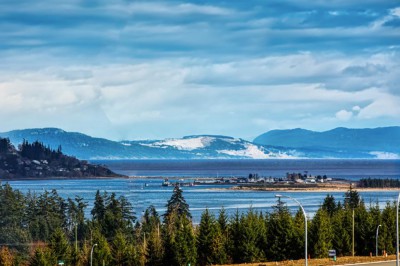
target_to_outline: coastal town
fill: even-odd
[[[225,185],[230,186],[235,185],[252,187],[251,186],[265,186],[294,185],[292,186],[305,185],[330,184],[337,183],[347,183],[349,182],[341,179],[334,179],[325,175],[321,176],[322,175],[308,175],[307,172],[305,174],[297,173],[287,173],[285,177],[268,177],[260,175],[256,173],[252,173],[245,177],[227,177],[207,178],[207,177],[192,179],[186,179],[181,178],[177,180],[171,180],[166,177],[162,183],[162,186],[172,186],[176,185],[183,186],[191,186],[214,185]]]

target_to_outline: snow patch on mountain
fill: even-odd
[[[121,145],[126,146],[132,146],[132,144],[130,143],[125,142],[121,142]]]
[[[278,158],[296,158],[292,156],[284,153],[273,153],[267,152],[267,154],[263,148],[249,143],[245,143],[244,146],[245,149],[239,150],[217,150],[218,153],[226,154],[228,155],[241,157],[245,157],[255,159],[259,159]]]
[[[154,147],[163,148],[170,147],[175,148],[179,150],[185,150],[189,151],[204,148],[209,146],[215,139],[216,138],[206,136],[203,136],[199,137],[190,138],[176,139],[167,139],[162,141],[158,141],[153,143],[143,144],[142,145],[150,147]]]
[[[375,159],[400,159],[400,155],[395,153],[386,152],[378,151],[372,151],[374,152],[370,152],[369,154],[373,155],[377,158]]]

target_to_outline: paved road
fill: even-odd
[[[345,264],[348,265],[365,265],[369,266],[367,265],[374,266],[394,266],[396,265],[396,261],[387,261],[385,262],[373,262],[367,263],[351,264]]]

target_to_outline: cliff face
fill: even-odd
[[[35,178],[67,177],[74,178],[97,177],[117,177],[121,176],[103,166],[90,164],[86,161],[79,160],[73,157],[64,155],[61,151],[61,147],[57,150],[53,150],[38,142],[30,143],[25,142],[17,149],[12,145],[8,139],[0,138],[0,179]]]

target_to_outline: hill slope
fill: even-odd
[[[105,167],[98,165],[89,164],[88,162],[79,160],[74,157],[64,155],[59,147],[56,151],[47,147],[46,147],[41,143],[36,141],[32,143],[25,141],[21,144],[18,150],[10,143],[9,139],[0,138],[0,179],[25,178],[72,177],[119,177],[122,176],[114,173]]]
[[[265,133],[255,138],[254,143],[261,145],[267,145],[291,147],[297,149],[320,150],[328,150],[351,154],[352,153],[363,153],[382,158],[387,157],[398,157],[400,153],[400,127],[381,127],[383,128],[363,129],[358,129],[338,128],[323,132],[316,132],[303,129],[281,130],[273,130]]]

